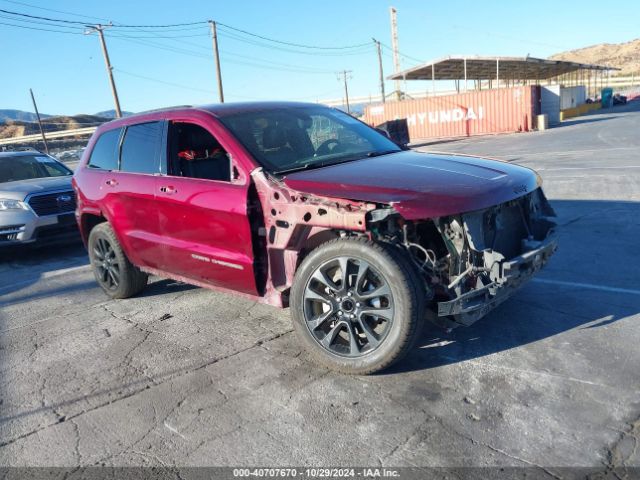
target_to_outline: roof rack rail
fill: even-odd
[[[36,148],[28,146],[19,146],[3,145],[1,146],[0,147],[0,151],[5,152],[35,152],[43,154],[45,153]]]
[[[135,113],[134,115],[146,114],[151,113],[158,112],[180,108],[193,108],[193,105],[177,105],[175,106],[170,106],[147,110]]]

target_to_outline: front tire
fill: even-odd
[[[148,282],[148,275],[142,272],[130,262],[120,245],[111,226],[106,222],[98,225],[91,230],[88,240],[88,252],[93,272],[97,282],[107,295],[113,299],[121,299],[128,298],[142,291]]]
[[[413,346],[420,333],[425,312],[424,295],[420,294],[419,281],[409,262],[391,248],[363,239],[336,239],[320,246],[307,256],[296,273],[291,291],[290,306],[295,329],[307,349],[317,361],[330,369],[350,374],[369,374],[386,368],[403,357]]]

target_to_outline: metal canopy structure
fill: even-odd
[[[618,68],[600,65],[585,64],[567,61],[543,59],[532,57],[494,57],[472,56],[447,56],[386,77],[390,80],[460,80],[464,79],[475,80],[511,80],[534,81],[544,80],[574,72],[587,70],[600,72],[619,70]]]

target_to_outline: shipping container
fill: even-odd
[[[540,114],[548,114],[548,121],[549,125],[556,125],[560,123],[560,92],[561,86],[558,84],[554,85],[540,86],[541,106]]]
[[[467,136],[483,134],[528,131],[534,127],[532,123],[539,112],[537,95],[539,90],[534,86],[523,86],[510,88],[467,92],[453,95],[429,97],[421,99],[400,101],[367,106],[364,112],[363,120],[373,126],[380,125],[386,121],[407,118],[411,142],[428,138]]]
[[[586,102],[586,88],[582,85],[577,86],[569,87],[562,87],[560,90],[560,110],[563,110],[578,107]]]

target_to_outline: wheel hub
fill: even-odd
[[[353,300],[349,298],[344,300],[343,300],[341,304],[341,308],[344,312],[351,313],[355,310],[356,306],[354,300]]]

